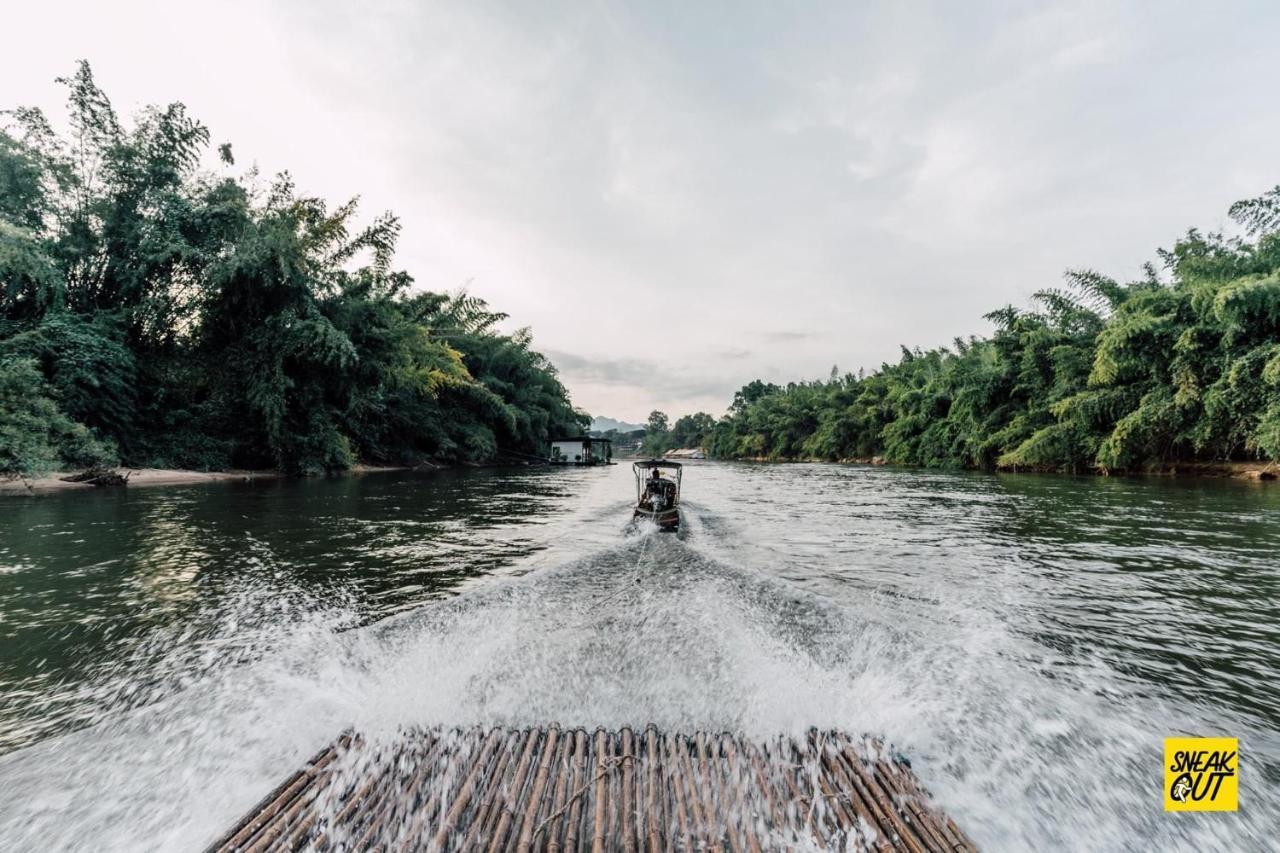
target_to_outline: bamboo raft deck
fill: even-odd
[[[702,850],[756,853],[773,849],[862,849],[880,851],[972,851],[976,847],[931,801],[907,765],[873,742],[854,740],[840,733],[811,731],[806,739],[779,738],[763,743],[725,733],[668,734],[651,727],[642,732],[547,729],[412,730],[386,744],[346,734],[319,753],[256,806],[208,851],[349,850],[625,851]]]

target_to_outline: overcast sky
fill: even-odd
[[[399,261],[425,289],[469,288],[534,332],[535,345],[554,359],[577,404],[596,414],[641,422],[650,410],[722,412],[738,387],[754,378],[784,382],[896,360],[899,344],[930,346],[989,329],[981,314],[1057,283],[1064,268],[1088,266],[1123,279],[1189,227],[1221,228],[1229,203],[1280,183],[1280,3],[1253,3],[707,3],[273,2],[46,2],[7,7],[0,61],[0,108],[32,103],[60,117],[61,89],[52,82],[85,57],[121,113],[180,99],[211,129],[214,142],[232,141],[239,165],[292,172],[301,188],[338,200],[360,193],[368,217],[390,208],[404,221]]]

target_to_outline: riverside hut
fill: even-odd
[[[612,464],[612,442],[608,439],[585,436],[552,439],[549,460],[553,464],[578,465],[595,465]]]

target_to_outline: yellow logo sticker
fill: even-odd
[[[1164,806],[1166,811],[1238,811],[1238,779],[1239,763],[1238,740],[1234,738],[1166,738],[1164,742]]]

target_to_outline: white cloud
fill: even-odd
[[[5,17],[17,37],[0,54],[0,103],[55,106],[62,95],[52,81],[84,56],[126,112],[151,101],[184,100],[244,162],[293,173],[301,187],[338,199],[360,192],[368,214],[393,208],[405,222],[400,260],[425,288],[448,289],[471,279],[473,291],[534,330],[539,346],[580,360],[563,371],[578,404],[613,417],[643,418],[649,409],[723,408],[735,387],[756,377],[781,381],[824,376],[833,362],[851,370],[896,357],[898,343],[932,345],[984,329],[983,312],[1055,282],[1064,267],[1090,265],[1124,277],[1189,225],[1217,225],[1231,200],[1261,191],[1280,180],[1272,154],[1280,117],[1267,107],[1280,62],[1273,48],[1280,11],[1261,3],[1208,8],[1088,2],[990,6],[901,3],[736,6],[477,2],[233,2],[216,7],[137,0],[103,6],[85,1],[20,5]]]

